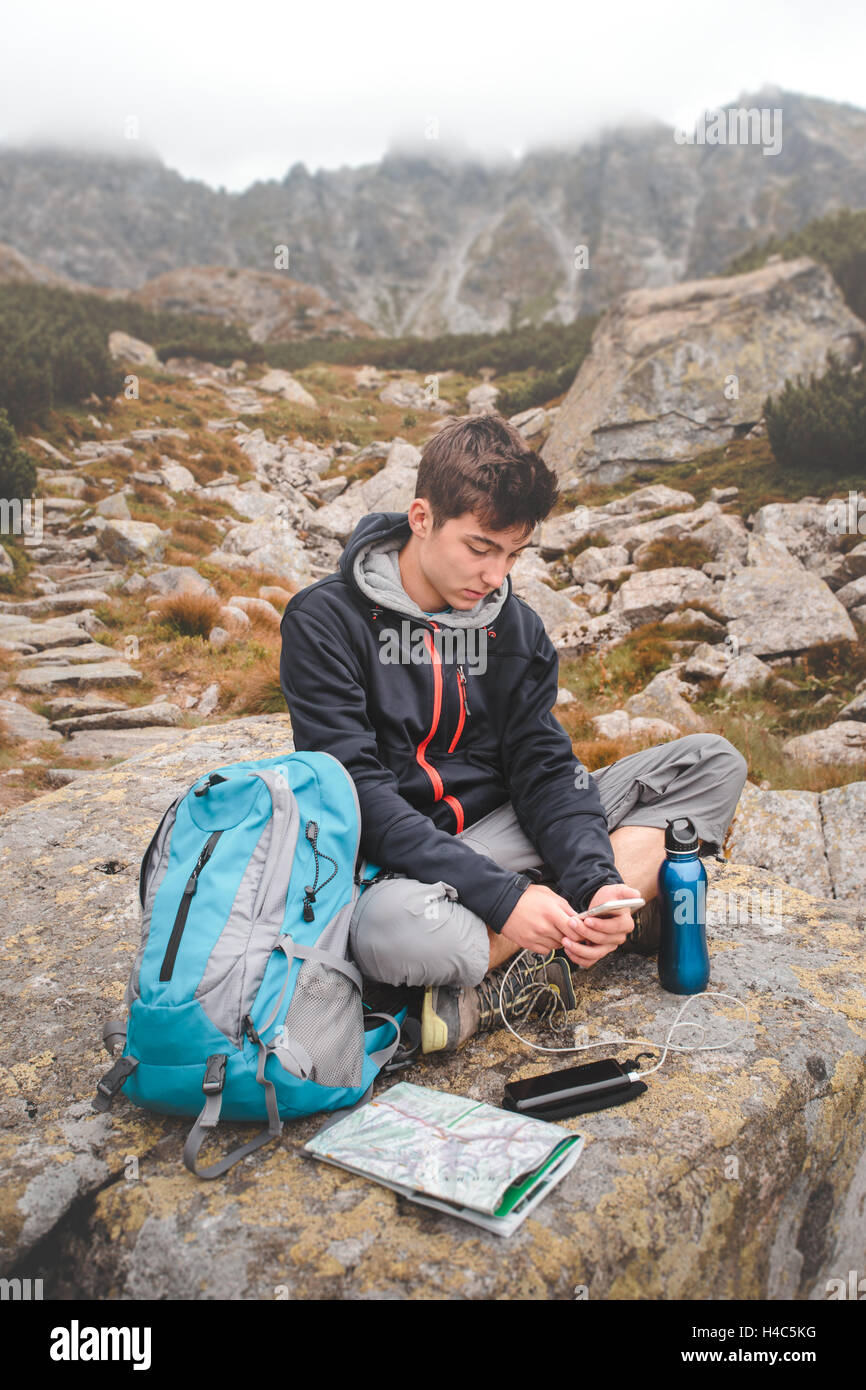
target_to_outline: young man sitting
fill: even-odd
[[[358,792],[362,824],[361,851],[379,873],[359,896],[349,929],[353,954],[365,977],[391,985],[423,987],[422,1049],[453,1051],[475,1033],[497,1026],[499,987],[509,958],[524,948],[532,953],[513,967],[506,989],[506,1017],[517,1019],[575,1003],[570,967],[587,969],[621,946],[652,952],[658,945],[657,871],[664,857],[664,826],[675,815],[689,815],[704,845],[720,850],[748,772],[744,757],[722,736],[697,733],[632,755],[590,774],[574,755],[569,737],[552,712],[558,689],[558,657],[538,614],[512,591],[508,572],[558,498],[555,476],[502,416],[460,418],[444,426],[423,451],[409,513],[372,512],[361,519],[342,553],[339,569],[293,596],[282,617],[281,683],[290,713],[296,750],[325,750],[347,767]],[[604,919],[575,915],[616,898],[640,895],[648,902],[635,921],[627,910]]]

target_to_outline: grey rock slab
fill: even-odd
[[[94,759],[126,759],[137,756],[153,747],[169,746],[183,734],[184,730],[172,727],[147,726],[118,729],[90,729],[76,730],[67,736],[64,743],[64,755],[71,758]]]
[[[561,1122],[587,1140],[578,1164],[509,1243],[460,1221],[417,1208],[383,1187],[302,1157],[301,1147],[322,1124],[322,1115],[289,1122],[280,1137],[216,1183],[196,1183],[181,1167],[181,1149],[192,1119],[147,1113],[120,1097],[106,1116],[89,1109],[96,1082],[107,1068],[100,1029],[116,1013],[138,942],[137,882],[141,856],[165,807],[210,767],[285,753],[292,746],[288,716],[267,716],[200,728],[8,812],[0,820],[0,950],[5,1018],[0,1041],[8,1120],[0,1138],[4,1179],[3,1268],[46,1277],[46,1298],[186,1298],[396,1299],[572,1299],[583,1284],[591,1298],[766,1299],[779,1286],[801,1299],[812,1297],[851,1247],[834,1218],[855,1209],[849,1199],[862,1141],[866,1047],[862,1026],[863,925],[851,906],[816,898],[759,869],[732,862],[711,867],[714,907],[710,936],[712,985],[748,1002],[753,1020],[741,1039],[722,1051],[670,1055],[637,1103]],[[654,961],[617,952],[581,977],[578,1023],[594,1035],[664,1037],[681,1002],[659,990]],[[456,1055],[422,1058],[408,1074],[379,1081],[377,1095],[404,1079],[499,1105],[505,1080],[549,1070],[550,1064],[501,1029],[474,1038]],[[719,1042],[742,1031],[737,1009],[725,1003],[721,1019],[710,1001],[693,1006]],[[728,908],[779,889],[782,930]],[[222,1152],[252,1136],[252,1125],[229,1124],[220,1136]],[[541,1046],[562,1045],[562,1037],[530,1022],[524,1029]],[[749,1182],[724,1182],[725,1160],[733,1153]],[[817,1204],[826,1215],[817,1231],[809,1223]],[[130,1154],[138,1159],[138,1180],[128,1179]]]
[[[87,642],[73,645],[50,648],[50,658],[52,663],[61,664],[69,664],[101,662],[114,657],[121,659],[123,654],[96,642]],[[29,656],[22,657],[20,664],[22,670],[42,663],[46,660],[44,650]]]
[[[7,615],[29,617],[34,617],[51,613],[69,613],[109,601],[110,595],[102,589],[86,588],[43,595],[36,599],[5,601],[0,602],[0,618]]]
[[[14,682],[23,689],[39,691],[47,689],[58,683],[72,683],[79,686],[90,685],[118,684],[142,679],[141,673],[121,660],[88,664],[72,665],[48,665],[30,668],[19,673]]]
[[[866,902],[866,781],[857,781],[838,787],[829,789],[819,794],[819,799],[827,857],[835,899],[851,901],[861,906]]]
[[[56,697],[47,701],[53,719],[71,718],[81,715],[102,713],[127,709],[127,704],[122,701],[109,700],[91,693],[87,693],[81,696],[71,697]]]
[[[760,790],[747,780],[742,791],[726,844],[731,859],[738,863],[754,865],[772,872],[785,882],[820,897],[833,897],[833,882],[827,853],[818,793],[804,790]]]
[[[85,627],[74,622],[61,619],[42,622],[31,621],[11,615],[0,615],[0,646],[4,642],[20,642],[41,651],[59,647],[89,643],[90,635]]]
[[[178,724],[184,715],[179,706],[168,701],[148,705],[81,714],[52,720],[51,727],[65,734],[74,732],[101,729],[125,729],[152,726],[170,727]]]

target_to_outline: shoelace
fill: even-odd
[[[521,1022],[531,1015],[535,1015],[540,1023],[550,1022],[560,1008],[567,1019],[568,1011],[560,992],[545,978],[534,978],[556,958],[553,951],[535,965],[522,964],[515,969],[506,982],[503,1003],[512,1021]],[[501,982],[504,968],[500,968],[485,977],[477,987],[480,1007],[479,1030],[490,1028],[499,1017],[499,998]]]

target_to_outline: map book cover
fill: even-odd
[[[504,1235],[511,1234],[578,1159],[584,1139],[557,1124],[510,1112],[483,1102],[402,1081],[361,1107],[324,1126],[304,1147],[306,1152],[362,1176],[371,1178],[416,1201]]]

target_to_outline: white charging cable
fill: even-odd
[[[516,1031],[505,1017],[504,1004],[504,990],[510,972],[523,957],[538,953],[522,950],[511,962],[505,972],[499,990],[499,1009],[503,1024],[521,1043],[535,1051],[543,1053],[569,1053],[601,1047],[624,1044],[647,1044],[656,1049],[663,1048],[662,1055],[658,1063],[645,1071],[628,1073],[629,1080],[637,1080],[658,1070],[664,1062],[669,1050],[684,1052],[725,1049],[733,1046],[745,1037],[751,1021],[748,1005],[735,997],[720,991],[707,991],[685,997],[663,1043],[646,1038],[606,1038],[597,1042],[556,1048],[542,1047],[531,1042]],[[731,1000],[745,1011],[745,1024],[740,1032],[722,1042],[686,1045],[677,1045],[669,1041],[677,1028],[698,1028],[703,1036],[707,1031],[707,1025],[696,1021],[681,1021],[682,1015],[688,1006],[697,1000],[714,997]]]

